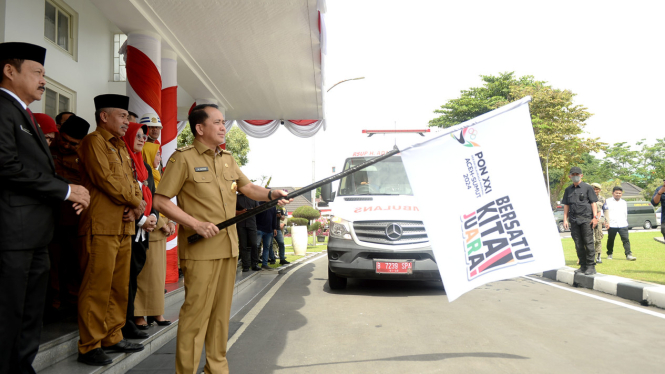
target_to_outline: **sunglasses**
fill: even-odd
[[[145,135],[137,134],[136,138],[137,140],[141,140],[146,141],[148,137],[146,136],[148,135]]]

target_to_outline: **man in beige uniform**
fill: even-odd
[[[78,361],[91,365],[102,366],[111,364],[111,358],[103,351],[136,352],[145,349],[142,345],[125,340],[121,331],[126,319],[131,253],[131,237],[135,232],[135,218],[142,216],[145,205],[138,182],[134,178],[129,154],[121,137],[125,135],[128,126],[127,113],[129,96],[108,94],[95,97],[97,129],[82,140],[78,152],[82,183],[90,192],[90,208],[82,213],[78,230],[82,251],[81,266],[84,273],[78,298],[79,348]]]
[[[604,227],[607,230],[609,227],[609,212],[608,208],[606,204],[606,199],[601,196],[601,185],[598,183],[593,183],[591,184],[599,200],[595,204],[597,205],[596,216],[598,220],[598,224],[594,229],[594,240],[596,259],[596,263],[602,263],[601,255],[602,251],[602,240],[604,236],[603,229]]]
[[[166,170],[154,197],[154,207],[181,225],[178,235],[179,256],[185,284],[185,301],[180,311],[176,355],[176,374],[195,374],[198,368],[204,341],[206,349],[205,373],[210,374],[228,373],[226,349],[230,311],[238,257],[238,236],[234,225],[220,231],[215,225],[235,216],[236,200],[236,189],[254,200],[265,201],[286,196],[285,191],[273,191],[252,184],[238,167],[230,152],[222,150],[219,146],[225,142],[224,116],[216,105],[204,104],[194,107],[188,118],[195,139],[192,145],[178,149],[167,162]],[[188,244],[187,237],[197,233],[205,238],[194,244]],[[177,196],[177,206],[169,200]],[[287,200],[281,200],[280,205],[286,204]]]

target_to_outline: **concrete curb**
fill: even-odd
[[[535,275],[571,285],[571,286],[591,289],[637,302],[645,306],[654,306],[665,309],[665,286],[642,282],[612,275],[598,274],[589,276],[584,274],[574,273],[574,268],[568,267],[564,267],[559,269],[547,271]]]

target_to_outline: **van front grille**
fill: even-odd
[[[404,245],[428,242],[428,239],[424,225],[421,221],[357,221],[353,223],[353,228],[358,239],[364,242],[389,245]]]

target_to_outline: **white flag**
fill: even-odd
[[[565,265],[561,241],[555,226],[539,159],[528,107],[530,96],[449,129],[445,134],[423,143],[405,149],[401,153],[408,177],[418,203],[449,301],[453,301],[464,293],[486,283],[558,268]]]

